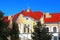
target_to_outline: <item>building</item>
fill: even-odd
[[[18,24],[20,33],[19,36],[21,40],[31,40],[32,38],[31,37],[31,33],[34,31],[33,26],[37,24],[36,23],[38,20],[42,22],[40,23],[47,26],[44,26],[47,28],[50,33],[52,33],[52,35],[53,35],[51,40],[59,40],[60,34],[60,13],[50,13],[46,12],[48,13],[43,13],[39,11],[35,12],[37,11],[33,12],[29,9],[25,10],[23,10],[23,11],[16,14],[12,16],[8,16],[3,18],[5,19],[4,22],[9,22],[10,21],[11,26],[12,24],[11,25],[12,21],[13,21],[16,20],[17,24]],[[12,20],[11,19],[12,17]]]
[[[55,13],[51,14],[47,13],[49,14],[45,15],[44,20],[44,22],[49,31],[50,32],[51,32],[53,36],[52,35],[52,40],[59,40],[60,34],[60,13]],[[47,16],[48,15],[50,16]]]

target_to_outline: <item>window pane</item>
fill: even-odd
[[[31,25],[28,25],[28,34],[29,32],[29,26]]]
[[[28,20],[28,18],[25,19]]]
[[[54,40],[57,40],[57,36],[54,36]]]
[[[29,27],[28,29],[28,34],[29,32]]]
[[[24,25],[24,34],[26,31],[26,29]]]
[[[28,27],[30,26],[29,24]]]
[[[56,27],[53,27],[53,32],[57,32],[57,31]]]
[[[46,30],[47,28],[47,32],[49,32],[49,28],[47,26]]]
[[[24,24],[24,34],[26,31],[26,24]]]

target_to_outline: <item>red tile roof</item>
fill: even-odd
[[[9,16],[4,16],[3,18],[4,22],[9,22],[8,17]]]
[[[13,21],[21,14],[23,14],[25,16],[31,16],[29,17],[36,19],[34,20],[39,20],[43,15],[43,13],[41,12],[35,12],[29,11],[31,12],[26,12],[26,10],[22,10],[24,11],[18,13],[13,16],[12,15]],[[60,13],[54,13],[50,14],[51,16],[51,18],[46,18],[46,16],[44,16],[44,21],[45,23],[54,22],[60,22]],[[9,22],[8,17],[8,16],[4,17],[3,16],[4,22]]]
[[[50,14],[51,16],[51,18],[48,18],[44,17],[44,19],[45,23],[54,22],[60,22],[60,13],[54,13]]]
[[[43,15],[42,12],[32,12],[31,14],[30,12],[30,17],[34,18],[35,20],[39,20],[42,16]]]
[[[26,12],[24,9],[23,11],[15,15],[14,15],[13,19],[14,19],[20,15],[21,14],[25,15],[23,16],[28,16],[35,19],[35,20],[39,20],[41,18],[42,14],[42,12],[35,12],[29,11],[31,12]]]

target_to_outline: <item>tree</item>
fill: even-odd
[[[4,14],[1,10],[0,13],[0,18],[2,18]]]
[[[19,32],[18,25],[14,20],[12,27],[13,27],[11,31],[11,40],[19,40]]]
[[[12,29],[7,26],[9,26],[9,22],[4,22],[3,15],[4,14],[1,10],[0,13],[0,40],[8,40],[7,36],[8,37],[11,37],[11,40],[18,40],[19,38],[19,31],[17,23],[14,21],[13,22],[11,25],[12,25]]]
[[[51,40],[51,36],[48,31],[47,31],[45,27],[42,28],[42,26],[40,22],[37,22],[37,26],[33,29],[35,29],[33,33],[31,34],[33,34],[32,39],[35,40]]]
[[[8,27],[9,23],[4,22],[3,15],[4,14],[1,10],[0,12],[0,40],[9,40],[7,38],[9,34],[10,30]]]

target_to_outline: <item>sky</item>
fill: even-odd
[[[44,13],[47,12],[51,13],[60,12],[60,0],[0,0],[0,9],[3,13],[4,11],[4,16],[6,16],[13,15],[22,11],[23,10],[27,10],[25,9],[29,8],[33,11],[40,11]]]

